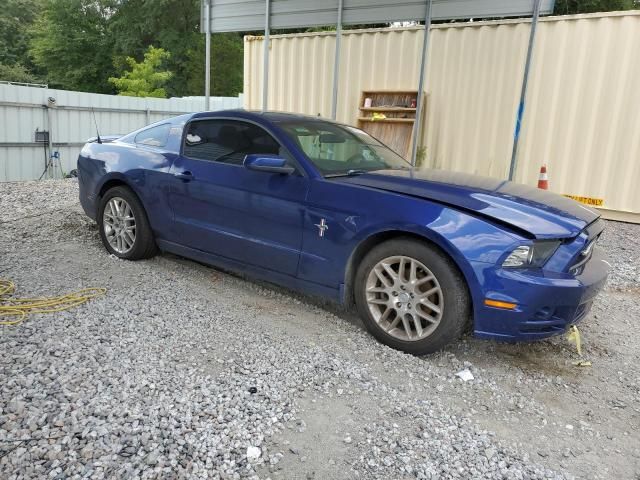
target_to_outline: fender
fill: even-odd
[[[97,218],[99,203],[101,198],[108,189],[118,185],[123,185],[131,189],[138,197],[146,208],[143,198],[140,193],[140,191],[125,175],[120,172],[111,172],[106,174],[95,184],[95,188],[91,189],[94,194],[88,197],[93,200],[94,218]]]
[[[144,172],[141,171],[141,175],[130,175],[115,171],[107,174],[100,180],[93,191],[97,192],[94,202],[94,209],[96,218],[100,199],[106,190],[112,186],[123,185],[131,189],[136,195],[142,204],[147,215],[151,227],[156,235],[161,237],[167,222],[163,220],[163,215],[160,211],[160,202],[154,201],[154,194],[153,189],[144,188],[147,182],[144,178]]]
[[[459,249],[447,239],[436,231],[417,224],[394,224],[373,226],[359,232],[355,239],[356,243],[349,256],[345,272],[343,285],[341,286],[343,303],[351,303],[352,286],[357,266],[366,253],[372,249],[375,245],[394,238],[406,236],[424,240],[445,254],[456,266],[467,282],[469,292],[474,292],[480,290],[480,284],[473,268]],[[473,304],[478,299],[472,298]]]
[[[110,172],[104,176],[96,186],[97,197],[101,197],[107,189],[111,187],[104,188],[109,183],[115,183],[115,182],[126,185],[126,186],[134,191],[139,198],[141,198],[139,189],[135,183],[130,180],[127,176],[120,172]]]

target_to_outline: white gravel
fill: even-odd
[[[612,265],[611,274],[608,280],[608,287],[623,290],[637,288],[640,284],[640,226],[635,224],[630,224],[618,222],[608,222],[607,227],[602,237],[599,241],[599,245],[608,253],[609,260]]]
[[[603,243],[612,257],[611,289],[603,294],[582,326],[587,357],[594,367],[575,368],[576,353],[561,339],[522,345],[504,345],[467,338],[441,353],[420,359],[383,347],[365,333],[355,315],[272,286],[252,282],[167,254],[142,262],[124,262],[109,256],[101,246],[95,225],[80,212],[75,180],[0,184],[0,276],[17,282],[20,296],[56,294],[90,286],[108,287],[107,296],[68,312],[35,316],[18,327],[0,327],[0,478],[278,478],[287,479],[398,478],[638,478],[640,474],[640,370],[637,365],[640,341],[633,335],[640,312],[640,226],[609,223]],[[465,382],[454,375],[468,368],[475,379]]]

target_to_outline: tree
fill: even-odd
[[[114,63],[120,68],[125,65],[124,57],[131,56],[140,59],[149,44],[162,48],[172,55],[166,62],[166,66],[173,74],[166,86],[167,93],[172,96],[202,95],[204,91],[204,36],[200,31],[200,0],[123,0],[111,21],[111,34],[114,39]],[[243,51],[243,41],[242,34],[236,33],[212,34],[212,94],[234,96],[242,91]]]
[[[196,46],[200,38],[199,27],[200,4],[199,0],[123,0],[111,23],[111,30],[114,40],[114,61],[117,66],[124,65],[126,55],[141,59],[147,48],[152,45],[163,49],[171,55],[165,62],[166,67],[174,74],[167,84],[166,89],[170,95],[186,95],[185,86],[190,75],[188,66],[190,53]]]
[[[30,51],[36,64],[44,70],[49,84],[60,88],[101,93],[112,93],[113,90],[107,80],[115,71],[112,58],[113,39],[109,34],[108,23],[117,6],[117,0],[49,0],[31,30],[32,39]]]
[[[0,80],[30,83],[35,83],[39,80],[37,73],[28,55],[28,50],[30,38],[29,29],[42,8],[42,0],[4,0],[3,5],[0,9]]]
[[[640,8],[640,1],[636,0],[556,0],[554,8],[554,15],[561,15],[598,12],[624,10]]]
[[[211,94],[215,96],[235,96],[243,91],[243,50],[244,46],[243,35],[239,33],[218,33],[212,34],[211,45]],[[186,81],[187,90],[193,95],[203,95],[205,86],[205,48],[204,35],[200,35],[199,41],[195,47],[189,54],[189,61],[187,65],[188,77]]]
[[[0,8],[0,63],[7,65],[13,65],[17,63],[25,64],[28,60],[26,56],[28,49],[29,37],[27,27],[32,24],[41,8],[41,4],[40,0],[4,0],[2,8]]]
[[[144,55],[144,60],[138,63],[133,57],[127,57],[126,60],[131,70],[124,73],[122,77],[119,78],[111,77],[107,80],[117,88],[119,95],[139,97],[153,97],[166,98],[166,91],[163,87],[173,74],[169,71],[161,71],[159,70],[164,60],[170,59],[170,54],[163,49],[150,46]]]
[[[22,64],[16,63],[12,65],[6,65],[0,63],[0,80],[8,81],[12,82],[31,83],[39,83],[40,80],[26,69]]]
[[[41,14],[31,29],[24,25],[30,39],[30,52],[43,77],[54,87],[102,93],[114,93],[114,88],[107,78],[122,76],[130,67],[127,56],[141,61],[150,45],[161,48],[171,55],[164,60],[165,68],[173,74],[163,87],[169,96],[203,95],[204,89],[204,36],[200,31],[200,0],[3,0],[8,2],[44,4]],[[217,95],[236,95],[242,91],[243,57],[243,39],[241,33],[213,34],[212,47],[212,94]]]

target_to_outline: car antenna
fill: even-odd
[[[94,109],[93,108],[91,109],[96,129],[97,137],[97,143],[102,144],[101,138],[100,136],[96,118]]]

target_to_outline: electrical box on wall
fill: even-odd
[[[35,132],[35,140],[33,140],[37,143],[48,143],[49,141],[49,132],[47,131],[41,131],[37,129]]]

